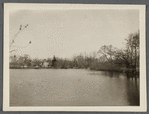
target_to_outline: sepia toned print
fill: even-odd
[[[124,5],[120,7],[120,5],[90,5],[42,4],[5,4],[5,22],[10,23],[5,25],[5,35],[4,40],[5,56],[7,61],[4,66],[4,72],[8,70],[8,73],[5,73],[4,78],[4,107],[7,112],[9,110],[14,111],[83,111],[146,111],[146,78],[145,74],[146,70],[144,62],[145,62],[145,37],[145,7],[140,5],[140,7]]]

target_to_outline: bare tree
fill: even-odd
[[[30,43],[31,45],[31,41],[29,41],[28,45],[27,45],[23,47],[16,46],[12,46],[12,44],[14,44],[16,39],[18,35],[19,34],[26,28],[28,27],[28,23],[26,26],[22,27],[22,25],[20,25],[19,31],[14,35],[10,41],[9,48],[10,48],[9,53],[10,53],[17,50],[21,48],[26,48]],[[11,49],[12,47],[15,48],[17,49]]]

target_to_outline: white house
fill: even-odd
[[[49,65],[49,63],[45,61],[44,60],[42,67],[48,67]]]

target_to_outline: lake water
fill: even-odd
[[[81,69],[11,69],[10,72],[10,106],[138,106],[139,104],[139,78],[129,78],[123,73],[119,73],[100,71],[93,71]]]

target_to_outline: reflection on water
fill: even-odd
[[[139,105],[140,104],[139,100],[140,102],[139,95],[139,88],[138,79],[136,78],[128,78],[127,86],[128,85],[127,87],[128,91],[132,91],[131,92],[127,92],[128,100],[130,105],[134,105],[138,104]]]
[[[139,106],[139,79],[138,77],[134,78],[126,74],[122,73],[113,72],[97,71],[93,71],[78,69],[27,69],[11,69],[10,72],[10,106]]]

